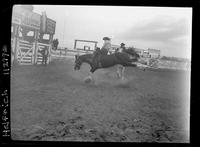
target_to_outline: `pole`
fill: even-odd
[[[76,41],[75,39],[74,46],[74,50],[76,47],[77,39]]]
[[[34,45],[34,62],[33,60],[34,64],[37,64],[37,60],[38,48],[38,41],[39,31],[36,30],[35,32]]]
[[[63,38],[63,44],[64,46],[64,41],[65,29],[65,16],[64,18],[64,25]]]
[[[53,34],[50,34],[50,38],[49,49],[49,59],[48,57],[49,61],[48,59],[48,65],[51,61],[51,58],[52,48]]]
[[[97,47],[97,41],[95,44],[95,50]]]

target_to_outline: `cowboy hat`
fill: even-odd
[[[103,40],[112,40],[108,37],[103,37]]]
[[[119,45],[123,46],[126,44],[122,43]]]

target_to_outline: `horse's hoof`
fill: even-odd
[[[85,83],[91,83],[92,82],[92,78],[89,76],[90,77],[86,77],[84,80]]]

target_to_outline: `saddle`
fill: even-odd
[[[97,52],[95,53],[94,53],[93,57],[93,61],[95,64],[96,65],[101,68],[102,67],[101,60],[101,56],[104,55],[100,53],[102,52]]]

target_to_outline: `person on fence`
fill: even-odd
[[[53,46],[55,50],[57,50],[59,42],[58,39],[54,39],[56,40],[53,40]]]
[[[42,57],[42,64],[47,64],[48,57],[49,53],[48,48],[46,45],[45,48],[41,51]]]
[[[52,44],[52,49],[55,50],[55,39],[53,39]]]

